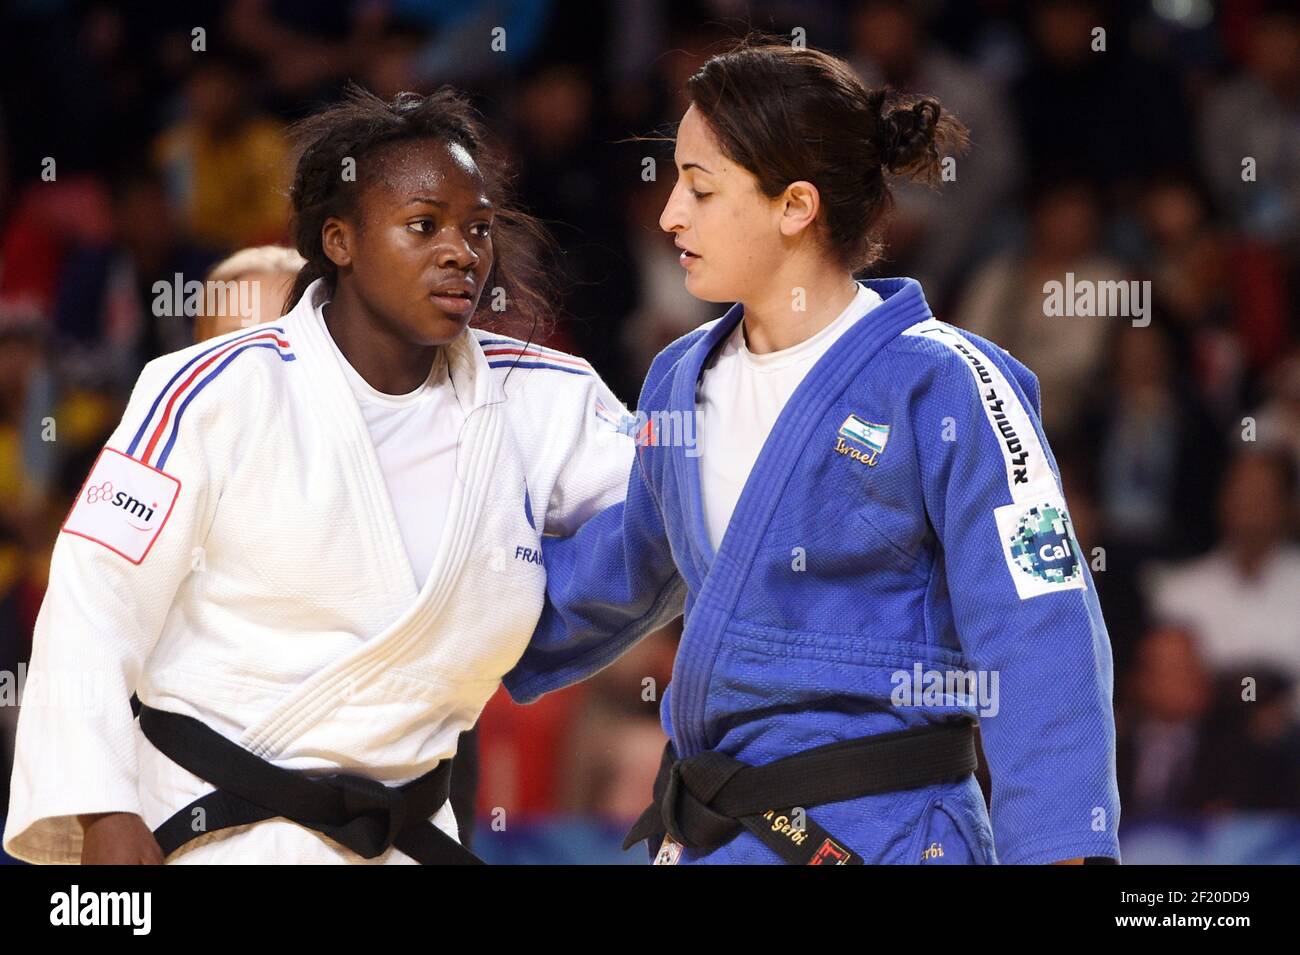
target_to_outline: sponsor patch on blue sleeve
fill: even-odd
[[[1021,600],[1049,593],[1086,587],[1083,571],[1083,556],[1076,539],[1068,513],[1059,497],[1054,495],[1035,502],[1015,503],[994,509],[994,514],[1007,565]]]

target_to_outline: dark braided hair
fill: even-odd
[[[389,102],[350,82],[341,101],[295,124],[292,133],[298,154],[291,190],[294,246],[306,260],[295,281],[284,311],[295,306],[311,282],[324,277],[333,292],[337,279],[337,268],[324,252],[321,236],[323,224],[330,216],[357,218],[361,198],[380,164],[364,161],[395,144],[426,139],[462,146],[474,159],[497,208],[492,238],[495,256],[492,273],[479,282],[484,290],[475,319],[500,331],[544,338],[550,327],[557,291],[538,262],[551,250],[550,240],[536,219],[511,206],[508,200],[509,173],[501,155],[489,144],[476,112],[464,94],[445,86],[427,96],[403,91]],[[492,288],[503,288],[508,308],[500,314],[491,311]],[[356,181],[343,179],[344,160],[354,160]]]

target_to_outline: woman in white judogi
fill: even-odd
[[[571,533],[585,518],[622,497],[634,450],[626,413],[586,362],[467,325],[483,307],[538,314],[537,290],[516,272],[521,218],[500,206],[500,172],[465,101],[451,91],[384,102],[354,89],[343,103],[305,121],[293,192],[297,247],[307,260],[284,316],[151,361],[61,529],[39,620],[21,717],[4,848],[30,862],[156,862],[249,862],[406,862],[455,859],[455,821],[445,797],[446,769],[456,744],[528,643],[543,601],[542,533]],[[144,705],[140,721],[132,718],[132,692]]]

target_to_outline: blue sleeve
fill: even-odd
[[[530,703],[546,693],[580,681],[601,670],[643,637],[681,615],[685,589],[673,559],[660,510],[645,480],[639,460],[633,461],[625,499],[598,512],[570,536],[542,538],[543,560],[546,570],[546,602],[529,646],[515,667],[502,680],[515,702]]]
[[[1046,863],[1091,855],[1118,859],[1119,800],[1116,779],[1110,643],[1089,569],[1072,530],[1054,463],[1040,425],[1034,375],[1017,362],[983,340],[939,336],[946,348],[908,397],[927,514],[938,538],[956,633],[968,662],[998,688],[993,708],[980,718],[981,733],[992,781],[991,816],[999,859],[1006,863]]]
[[[1042,412],[1041,407],[1041,388],[1039,380],[1035,373],[1022,363],[1015,359],[1004,349],[1000,349],[1005,361],[1013,375],[1016,382],[1025,395],[1029,406],[1033,411],[1034,418],[1041,423]]]
[[[639,443],[632,461],[623,500],[601,509],[568,535],[543,537],[542,545],[546,579],[546,599],[536,629],[520,661],[502,680],[515,702],[531,703],[541,696],[592,676],[644,637],[682,615],[687,589],[673,559],[661,503],[647,477],[645,455],[655,452]],[[653,361],[639,400],[639,408],[662,406],[674,363],[700,333],[698,329],[671,344]]]

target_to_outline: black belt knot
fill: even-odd
[[[397,788],[349,772],[316,777],[282,768],[246,750],[195,719],[142,705],[139,714],[141,731],[157,749],[179,765],[216,788],[177,811],[154,832],[165,857],[202,834],[281,817],[318,832],[368,860],[378,857],[394,847],[423,864],[482,864],[479,859],[428,820],[449,798],[453,760],[443,760],[426,774]]]
[[[742,826],[737,820],[713,809],[710,804],[715,797],[746,764],[719,752],[705,752],[686,760],[677,760],[670,742],[665,749],[662,761],[668,767],[667,778],[661,793],[658,779],[655,788],[655,802],[647,812],[655,822],[653,809],[658,808],[663,831],[683,845],[697,849],[718,844],[733,836]],[[634,837],[638,829],[634,828],[625,841],[624,849],[648,836],[650,832]]]
[[[759,766],[750,766],[724,753],[709,750],[680,760],[670,740],[666,745],[654,786],[653,801],[631,828],[622,846],[625,850],[641,840],[652,840],[652,852],[666,835],[684,847],[711,850],[731,840],[742,828],[750,831],[786,861],[797,864],[861,864],[862,858],[807,815],[809,807],[882,793],[923,787],[962,778],[977,767],[973,719],[962,718],[930,725],[827,744]]]
[[[378,857],[393,846],[399,834],[406,827],[407,803],[403,789],[384,785],[375,780],[351,774],[336,774],[320,778],[316,781],[339,791],[342,798],[342,809],[348,821],[333,830],[331,836],[366,859]]]

